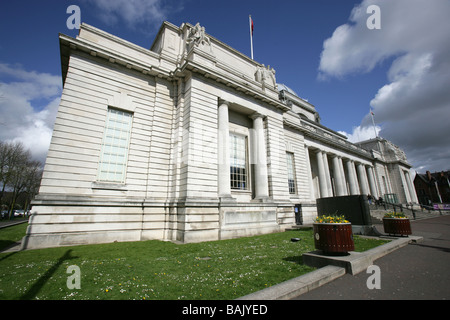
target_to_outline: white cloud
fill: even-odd
[[[370,126],[356,126],[358,127],[354,127],[352,133],[348,133],[343,131],[339,131],[339,132],[347,137],[349,141],[354,143],[357,142],[363,141],[375,138],[379,133],[382,127],[378,126],[374,126],[376,127]]]
[[[388,83],[381,87],[370,102],[375,113],[381,136],[392,141],[404,149],[410,162],[416,167],[425,167],[429,170],[443,170],[450,169],[450,152],[441,150],[450,150],[450,131],[448,121],[450,114],[450,44],[448,40],[450,2],[446,0],[398,0],[394,1],[374,0],[364,0],[361,4],[355,7],[350,16],[349,23],[337,28],[330,39],[325,40],[319,68],[319,78],[341,78],[349,75],[370,72],[380,63],[389,58],[394,59],[387,74]],[[381,8],[381,30],[369,30],[366,26],[366,20],[370,15],[366,13],[366,8],[373,3]],[[351,133],[346,135],[353,139],[373,131],[371,119],[368,114]]]
[[[115,25],[120,22],[125,22],[128,28],[136,29],[145,28],[149,26],[155,28],[159,26],[166,18],[171,9],[166,1],[158,0],[85,0],[98,8],[98,16],[102,21],[108,25]]]
[[[26,71],[20,66],[12,66],[0,63],[0,75],[4,80],[0,80],[0,140],[7,141],[18,141],[23,143],[25,147],[30,149],[32,156],[43,163],[45,160],[51,138],[54,123],[59,103],[62,87],[61,77],[52,75],[47,73],[40,73],[33,71]]]

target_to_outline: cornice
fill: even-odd
[[[112,63],[116,63],[130,69],[136,70],[143,73],[169,79],[173,76],[170,70],[164,69],[158,66],[149,64],[116,51],[111,50],[105,47],[81,38],[76,39],[63,34],[59,34],[60,44],[60,50],[62,61],[63,82],[65,79],[68,67],[63,64],[68,63],[67,58],[74,52],[79,51],[87,53],[92,56],[102,58]],[[161,60],[160,56],[147,50],[146,54],[148,54],[151,58]],[[139,47],[143,50],[143,48]]]
[[[110,40],[119,44],[123,46],[139,52],[140,53],[150,56],[153,58],[158,58],[158,54],[150,50],[133,43],[109,33],[85,23],[82,23],[81,28],[94,34],[98,35],[103,38]],[[77,36],[77,40],[83,39],[78,37]]]
[[[284,112],[291,110],[286,104],[277,99],[275,99],[266,94],[265,91],[255,84],[254,81],[246,77],[240,77],[236,74],[236,79],[228,75],[234,72],[230,70],[227,72],[216,68],[216,70],[189,60],[186,60],[184,64],[174,74],[182,77],[185,71],[189,71],[200,75],[206,78],[234,89],[247,95],[279,109]],[[265,90],[270,90],[272,89],[266,88]]]
[[[285,90],[282,90],[284,96],[283,98],[294,103],[299,106],[311,112],[316,113],[317,113],[315,106],[301,98],[292,94],[289,92]]]
[[[197,73],[207,78],[234,89],[279,109],[285,112],[291,109],[286,104],[269,96],[266,92],[278,97],[277,93],[274,89],[268,88],[262,89],[260,84],[248,77],[244,77],[226,65],[216,61],[213,56],[195,48],[193,49],[194,53],[202,56],[208,59],[216,66],[215,70],[204,65],[191,61],[185,56],[182,67],[176,67],[178,61],[167,61],[174,65],[174,70],[165,69],[155,65],[151,65],[137,59],[82,38],[73,38],[63,34],[59,35],[62,60],[62,65],[63,81],[65,81],[68,65],[68,57],[74,52],[79,51],[84,52],[96,57],[102,58],[111,63],[115,63],[140,72],[172,81],[186,76],[186,71]],[[100,35],[107,37],[111,40],[117,41],[131,49],[139,51],[148,55],[150,59],[167,60],[165,57],[127,42],[88,25],[89,31],[93,30]]]
[[[336,136],[334,132],[329,130],[324,127],[314,126],[312,124],[308,125],[303,124],[299,119],[298,123],[288,119],[283,120],[284,125],[295,130],[302,132],[304,135],[331,147],[351,153],[365,158],[371,161],[374,160],[373,156],[370,151],[365,150],[350,142]]]

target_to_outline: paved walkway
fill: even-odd
[[[381,280],[381,288],[369,290],[367,286],[367,280],[372,274],[362,272],[356,275],[346,274],[318,288],[293,298],[295,300],[323,300],[327,299],[342,300],[362,300],[376,299],[380,300],[403,299],[430,299],[435,300],[450,299],[450,215],[445,215],[434,218],[411,221],[413,235],[424,237],[422,242],[409,244],[376,260],[374,264],[380,268]],[[383,230],[382,226],[378,226],[379,231]]]
[[[28,222],[28,219],[27,219],[19,218],[21,219],[6,220],[8,219],[0,220],[0,229],[15,225],[24,223]]]

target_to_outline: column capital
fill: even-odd
[[[265,115],[262,114],[258,112],[253,112],[255,113],[250,114],[248,117],[254,120],[260,118],[264,119]]]
[[[228,106],[230,105],[230,102],[227,100],[225,100],[221,98],[219,98],[218,101],[218,106],[220,106],[224,104]]]

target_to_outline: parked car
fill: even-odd
[[[15,210],[14,215],[14,217],[23,217],[24,215],[24,210]]]

